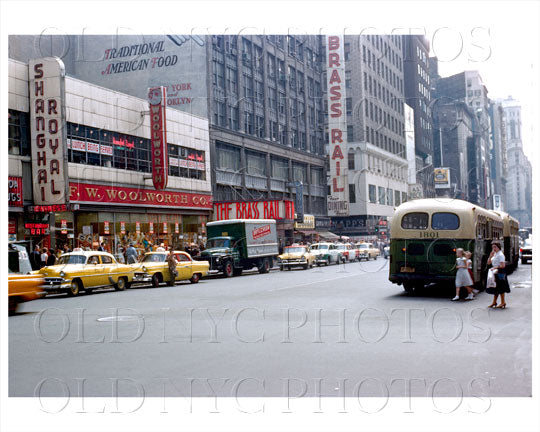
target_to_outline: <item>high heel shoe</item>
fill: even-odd
[[[496,306],[496,308],[505,309],[506,305],[506,303],[503,303],[498,306]]]
[[[495,308],[499,307],[497,305],[497,303],[492,303],[492,304],[487,307],[490,308]]]

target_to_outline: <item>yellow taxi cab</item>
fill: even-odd
[[[10,243],[8,249],[8,300],[9,316],[15,313],[20,303],[38,299],[44,296],[44,292],[42,288],[43,278],[37,275],[29,274],[32,270],[26,248],[20,244]]]
[[[156,252],[147,252],[137,264],[131,264],[134,274],[133,283],[146,283],[151,282],[153,287],[158,287],[160,283],[167,282],[167,284],[172,286],[177,281],[181,281],[188,280],[192,283],[198,283],[201,277],[207,276],[209,271],[209,262],[193,260],[191,256],[186,252],[182,251],[173,251],[177,262],[176,271],[176,276],[173,280],[170,273],[167,261],[170,251]]]
[[[361,259],[363,258],[367,260],[372,259],[377,259],[377,258],[380,254],[380,250],[377,248],[371,243],[358,243],[357,246],[359,250]]]
[[[299,266],[305,269],[312,268],[315,262],[316,258],[311,252],[309,246],[299,245],[292,245],[284,248],[284,253],[278,256],[278,262],[280,270],[283,271],[285,267],[290,270],[292,267]]]
[[[67,292],[68,296],[76,296],[83,290],[87,293],[91,293],[93,289],[112,286],[118,291],[122,291],[129,287],[133,280],[133,269],[130,265],[118,263],[114,256],[106,252],[96,251],[81,251],[62,254],[55,265],[42,268],[32,273],[41,275],[45,278],[44,289],[47,293]]]

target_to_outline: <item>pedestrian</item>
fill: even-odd
[[[71,249],[70,249],[68,244],[66,242],[63,247],[63,249],[64,253],[68,253],[71,252]]]
[[[493,301],[488,307],[491,308],[498,308],[505,309],[506,305],[505,298],[505,294],[511,292],[507,278],[505,266],[505,256],[501,250],[501,246],[499,242],[493,240],[492,245],[492,251],[487,261],[488,265],[491,264],[492,268],[492,273],[494,273],[496,287],[486,287],[486,293],[495,295]],[[501,297],[501,303],[497,306],[497,301],[499,294]]]
[[[39,270],[41,266],[41,255],[38,244],[37,244],[32,252],[31,251],[30,258],[31,266],[33,270]]]
[[[57,247],[56,252],[55,254],[56,258],[60,258],[60,257],[62,254],[62,249],[59,247]]]
[[[177,276],[178,276],[178,272],[176,267],[178,262],[177,261],[174,255],[172,246],[171,248],[170,246],[169,253],[167,259],[168,268],[170,273],[170,285],[174,285],[174,282]]]
[[[127,264],[130,264],[138,262],[137,261],[138,256],[138,252],[134,247],[133,243],[130,243],[126,251],[126,260]]]
[[[101,242],[97,250],[100,251],[105,252],[105,249],[104,244],[105,243]]]
[[[471,257],[472,259],[472,254],[470,251],[466,251],[465,250],[464,255],[467,260],[467,269],[471,278],[473,282],[473,294],[476,295],[479,293],[479,289],[474,288],[475,279],[474,281],[473,267]]]
[[[47,266],[51,266],[56,264],[56,258],[53,249],[49,249],[48,253],[48,257],[46,263]]]
[[[164,252],[166,251],[164,243],[161,243],[159,247],[155,250],[158,252]]]
[[[41,260],[40,268],[47,266],[48,254],[47,248],[43,248],[43,250],[40,258]]]
[[[456,291],[456,296],[451,301],[455,301],[459,300],[460,289],[465,286],[469,294],[468,295],[465,300],[473,300],[474,298],[472,290],[473,281],[472,280],[467,269],[467,260],[464,256],[462,248],[458,248],[456,251],[457,260],[456,258],[456,267],[457,269],[455,281]]]

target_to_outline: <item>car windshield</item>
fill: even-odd
[[[165,262],[166,260],[167,255],[165,254],[149,254],[144,256],[141,262]]]
[[[366,243],[361,243],[363,244],[359,244],[358,247],[362,249],[368,249],[369,247],[370,246]]]
[[[306,249],[303,247],[286,247],[285,249],[285,253],[301,253],[305,252]]]
[[[328,249],[328,245],[324,244],[317,244],[319,245],[314,245],[313,244],[312,249],[319,250]]]
[[[230,246],[230,239],[226,238],[216,238],[208,240],[206,248],[208,249],[215,248],[229,248]]]
[[[340,244],[336,246],[338,247],[336,248],[341,249],[347,249],[347,246],[342,244]]]
[[[87,259],[88,258],[84,255],[63,255],[58,259],[57,264],[61,265],[70,264],[85,264]]]

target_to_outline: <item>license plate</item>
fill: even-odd
[[[415,269],[411,267],[401,267],[400,271],[404,273],[411,273],[415,272]]]

